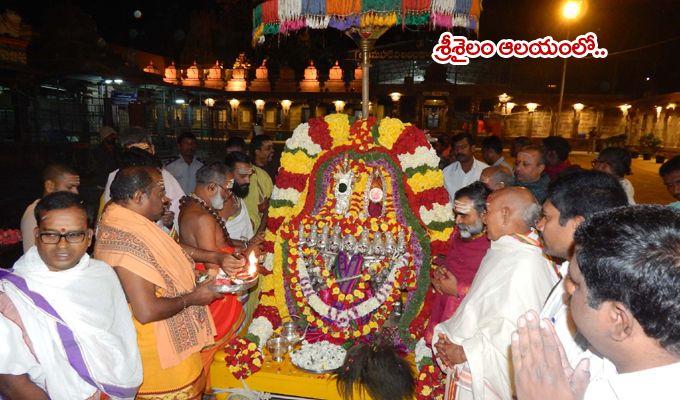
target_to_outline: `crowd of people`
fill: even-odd
[[[527,138],[516,138],[509,151],[514,164],[504,157],[502,141],[494,135],[483,140],[478,161],[472,136],[461,134],[436,145],[457,225],[446,255],[433,259],[431,317],[423,338],[446,376],[446,399],[671,399],[680,388],[672,376],[680,371],[680,210],[680,155],[662,165],[659,175],[677,202],[664,206],[635,206],[633,185],[624,177],[630,172],[631,157],[623,147],[602,150],[587,171],[569,162],[569,143],[561,137],[548,137],[538,147]],[[55,163],[44,170],[42,197],[26,207],[21,223],[25,253],[11,270],[0,270],[0,331],[7,342],[0,349],[0,397],[8,399],[162,399],[167,398],[200,399],[204,392],[209,369],[215,353],[247,325],[257,304],[257,289],[226,296],[214,290],[216,276],[245,277],[246,255],[259,256],[273,185],[274,142],[267,135],[255,135],[248,144],[236,136],[226,141],[224,161],[198,161],[196,136],[186,132],[177,137],[178,158],[165,166],[157,156],[149,133],[134,127],[121,135],[107,127],[101,133],[109,170],[100,175],[104,189],[95,225],[78,193],[80,181],[76,170]]]

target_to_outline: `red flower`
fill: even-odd
[[[281,324],[281,318],[278,311],[276,307],[272,306],[264,306],[260,305],[256,310],[253,315],[253,319],[261,316],[267,318],[271,322],[274,329],[277,329]]]
[[[308,176],[300,174],[290,172],[280,167],[276,180],[276,186],[283,189],[292,188],[300,192],[304,190],[306,185]]]
[[[397,141],[394,145],[392,150],[395,154],[412,153],[416,147],[423,146],[431,147],[425,136],[420,129],[414,126],[407,126],[404,130]]]
[[[333,145],[333,141],[329,131],[328,124],[321,118],[313,118],[308,121],[309,126],[308,133],[313,142],[317,144],[324,150],[330,149]]]
[[[261,369],[264,357],[251,340],[244,338],[236,337],[229,342],[224,348],[225,354],[225,361],[230,372],[238,379],[246,379],[252,374],[257,372]]]
[[[419,193],[416,195],[419,205],[424,205],[427,209],[432,209],[432,203],[436,203],[445,204],[449,202],[450,198],[448,193],[443,186],[441,187],[429,189]]]

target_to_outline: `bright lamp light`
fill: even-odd
[[[573,20],[579,17],[582,11],[582,5],[583,7],[582,1],[573,0],[569,0],[564,3],[562,7],[562,15],[565,19],[569,20]]]

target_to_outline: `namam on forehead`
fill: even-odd
[[[236,168],[236,172],[239,174],[244,175],[252,175],[253,171],[253,170],[252,166],[248,164],[248,166],[246,167],[240,167]]]
[[[456,199],[454,202],[454,212],[457,214],[469,214],[474,208],[474,202],[470,199],[466,197],[461,197],[460,199]]]

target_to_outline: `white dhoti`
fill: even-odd
[[[516,320],[529,309],[539,310],[558,279],[552,263],[543,256],[542,249],[525,236],[523,241],[514,236],[504,236],[492,243],[481,264],[468,293],[452,318],[436,326],[433,337],[433,346],[440,334],[444,334],[454,343],[463,347],[468,362],[456,366],[456,371],[449,371],[448,381],[457,380],[455,389],[447,390],[449,399],[512,399],[513,389],[510,367],[511,361],[510,353],[511,335],[516,329]]]
[[[245,203],[243,199],[239,199],[240,203],[240,212],[235,216],[227,221],[226,224],[227,230],[231,239],[240,241],[249,240],[254,236],[254,232],[252,223]]]
[[[115,273],[111,267],[86,255],[71,269],[56,272],[50,271],[40,258],[36,247],[32,247],[15,265],[13,272],[0,270],[0,334],[4,342],[0,349],[0,374],[26,375],[54,400],[73,400],[86,399],[100,391],[115,399],[133,399],[142,380],[142,368],[132,319],[125,296]]]

